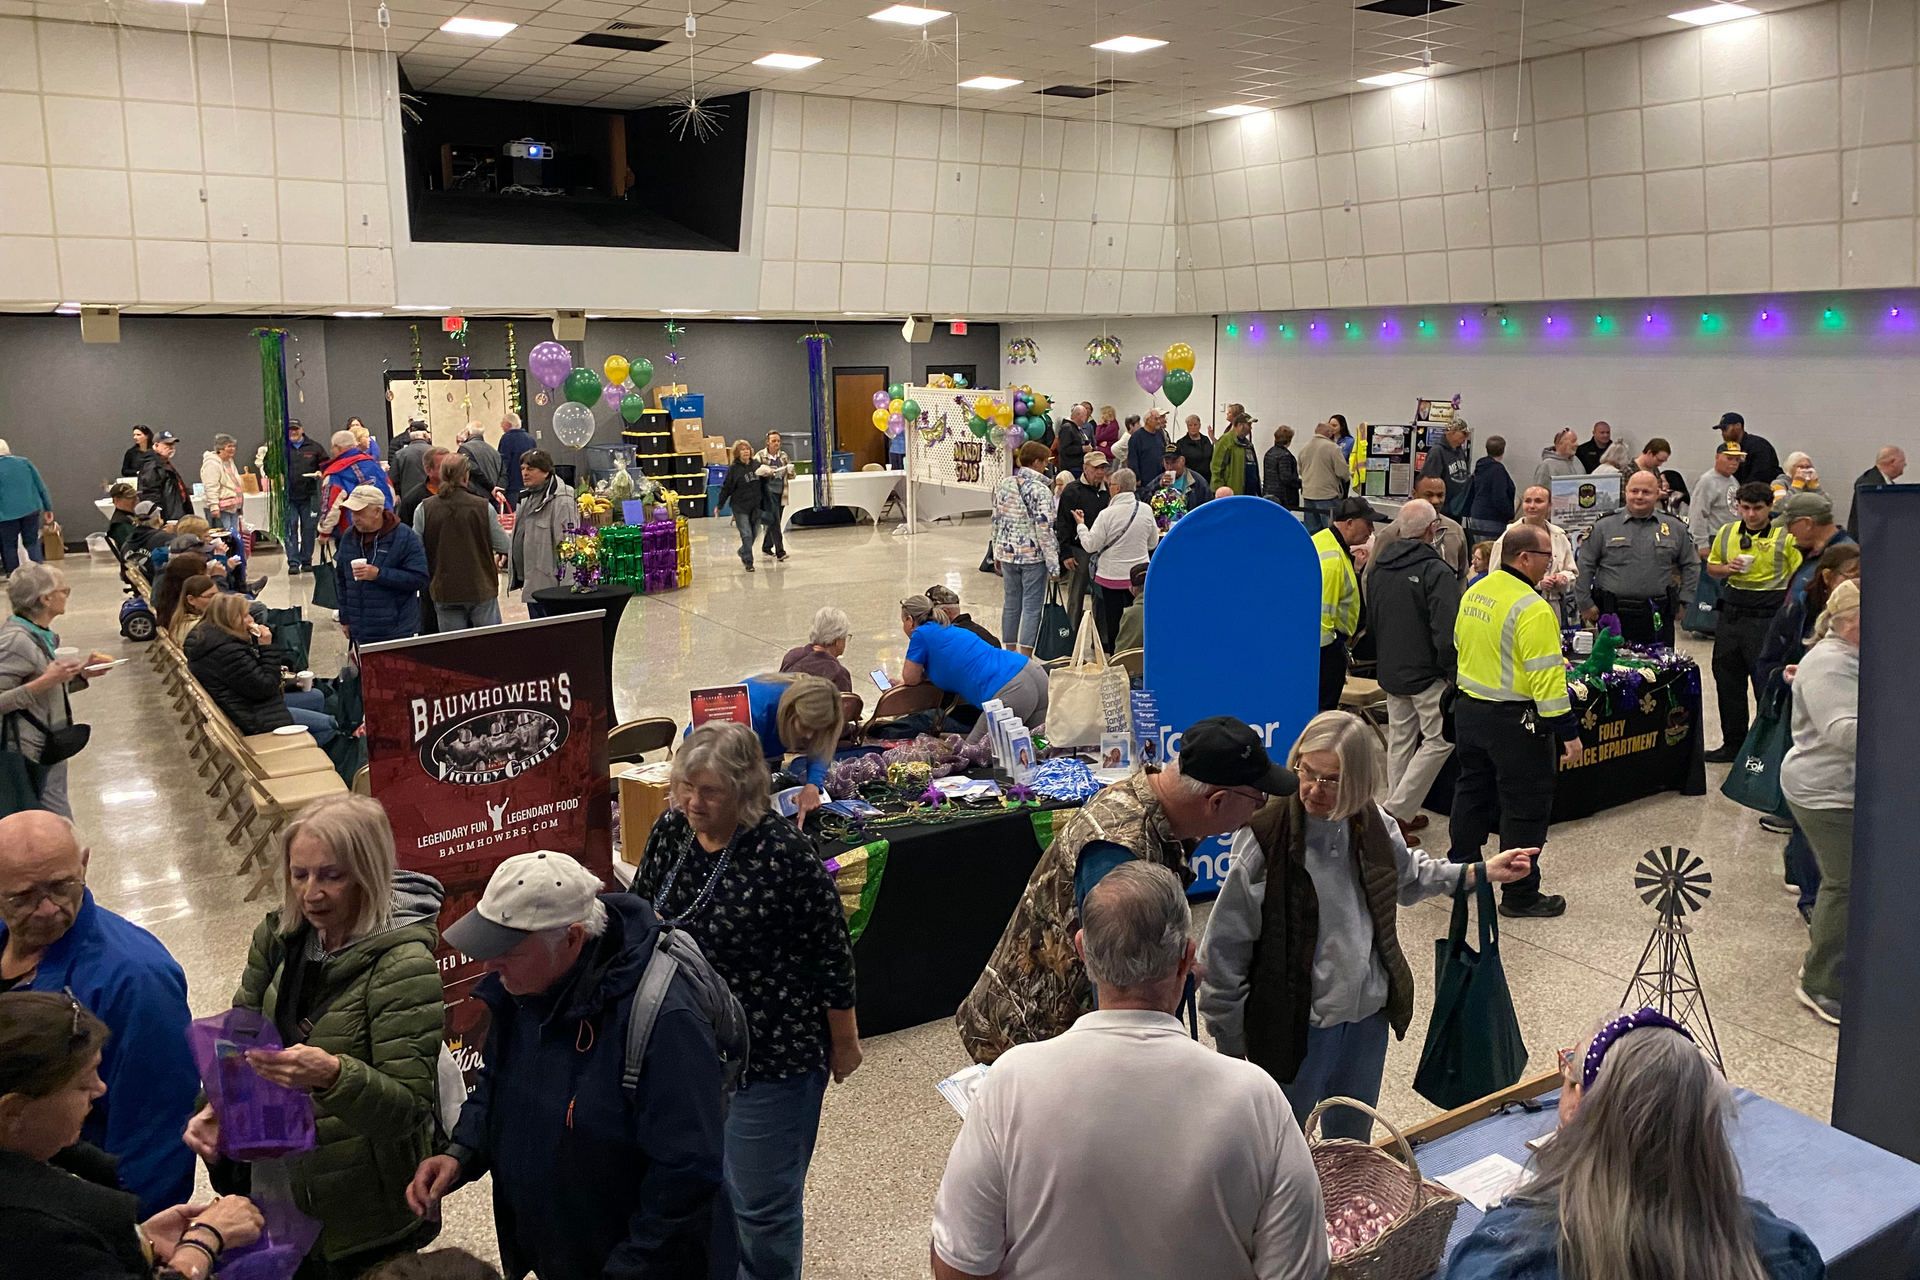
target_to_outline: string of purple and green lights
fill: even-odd
[[[1298,322],[1226,322],[1223,333],[1230,340],[1244,335],[1249,342],[1260,342],[1271,332],[1280,339],[1324,341],[1337,336],[1349,340],[1364,340],[1370,331],[1366,321],[1341,320],[1313,318],[1302,327]],[[1633,331],[1630,315],[1623,329],[1618,316],[1601,309],[1587,323],[1569,314],[1550,311],[1540,319],[1542,336],[1574,336],[1583,330],[1597,336],[1620,335]],[[1454,330],[1462,337],[1477,337],[1483,329],[1497,328],[1507,337],[1522,336],[1525,328],[1516,317],[1502,313],[1495,316],[1480,311],[1454,316]],[[1791,311],[1771,304],[1753,311],[1753,331],[1766,335],[1783,335],[1793,331]],[[1647,336],[1668,336],[1678,333],[1685,323],[1676,314],[1655,310],[1641,310],[1639,330]],[[1920,330],[1913,316],[1899,304],[1871,309],[1881,317],[1883,330],[1905,332]],[[1699,311],[1695,333],[1709,335],[1725,331],[1736,318],[1728,309]],[[1812,326],[1818,331],[1835,332],[1850,328],[1848,313],[1843,308],[1825,305]],[[1414,322],[1413,335],[1422,338],[1437,338],[1447,327],[1443,318],[1422,315]],[[1380,319],[1375,334],[1388,341],[1399,339],[1405,330],[1401,319],[1390,317]]]

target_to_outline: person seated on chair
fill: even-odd
[[[130,561],[148,555],[157,547],[164,546],[172,536],[166,528],[158,505],[150,501],[138,501],[132,509],[132,524],[128,532],[123,550]]]
[[[1144,586],[1149,565],[1146,561],[1134,566],[1130,572],[1130,579],[1134,602],[1123,610],[1116,629],[1114,653],[1143,648],[1144,638]]]
[[[177,645],[184,644],[186,637],[204,617],[207,609],[219,593],[218,587],[208,575],[201,573],[184,578],[170,605],[170,613],[155,613],[161,626]]]
[[[952,588],[936,583],[925,591],[925,595],[935,606],[937,615],[945,622],[971,632],[990,645],[1001,648],[1001,642],[997,636],[966,613],[957,593]]]
[[[852,692],[851,675],[840,660],[846,649],[851,630],[849,618],[843,610],[832,606],[823,606],[814,615],[807,643],[789,650],[781,659],[780,672],[812,675],[828,680],[841,693]]]
[[[1044,725],[1048,702],[1048,675],[1042,663],[1026,654],[989,645],[977,635],[957,625],[948,624],[926,595],[915,595],[901,601],[901,627],[909,641],[900,683],[907,685],[930,684],[978,707],[995,698],[1009,709],[1030,729],[1037,730]],[[978,740],[987,730],[984,716],[974,724],[968,740]]]
[[[107,495],[111,504],[111,512],[105,534],[112,543],[123,548],[137,525],[133,510],[137,504],[137,488],[129,482],[121,481],[111,485]]]
[[[1520,1276],[1549,1280],[1578,1276],[1631,1280],[1680,1275],[1746,1280],[1816,1280],[1827,1273],[1819,1251],[1803,1230],[1742,1193],[1742,1175],[1728,1136],[1738,1114],[1730,1088],[1687,1031],[1650,1008],[1612,1017],[1576,1049],[1562,1054],[1561,1128],[1531,1160],[1531,1177],[1489,1213],[1453,1251],[1445,1274],[1449,1280]]]
[[[247,585],[245,560],[227,545],[224,529],[217,531],[202,517],[188,515],[175,523],[171,546],[174,556],[186,552],[196,552],[207,559],[208,572],[232,591],[245,592]]]
[[[291,667],[291,658],[273,644],[272,631],[250,617],[246,598],[222,593],[211,603],[202,621],[189,634],[183,646],[190,673],[243,736],[258,735],[296,724],[306,728],[323,747],[335,736],[335,719],[325,711],[324,695],[317,690],[285,692],[282,673]]]

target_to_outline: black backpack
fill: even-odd
[[[651,1033],[675,977],[684,975],[694,1002],[711,1023],[723,1067],[726,1096],[732,1096],[749,1058],[749,1035],[745,1011],[722,977],[712,968],[692,934],[663,923],[652,946],[653,953],[631,1004],[621,1081],[623,1089],[630,1093],[637,1089]]]

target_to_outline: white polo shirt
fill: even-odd
[[[1065,1033],[1049,1041],[1017,1046],[998,1059],[979,1088],[945,1170],[934,1208],[931,1241],[941,1260],[964,1273],[1013,1280],[1162,1280],[1180,1275],[1220,1280],[1319,1280],[1329,1267],[1320,1188],[1303,1138],[1279,1085],[1262,1069],[1198,1045],[1175,1017],[1157,1011],[1107,1010],[1086,1013]]]

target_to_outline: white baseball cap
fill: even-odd
[[[565,853],[541,850],[510,856],[496,868],[477,906],[445,930],[444,942],[472,959],[485,961],[501,956],[534,933],[564,927],[584,920],[594,899],[605,889],[598,877]]]
[[[384,506],[386,502],[385,496],[378,487],[368,484],[363,484],[355,487],[344,501],[344,507],[356,511],[378,506]]]

